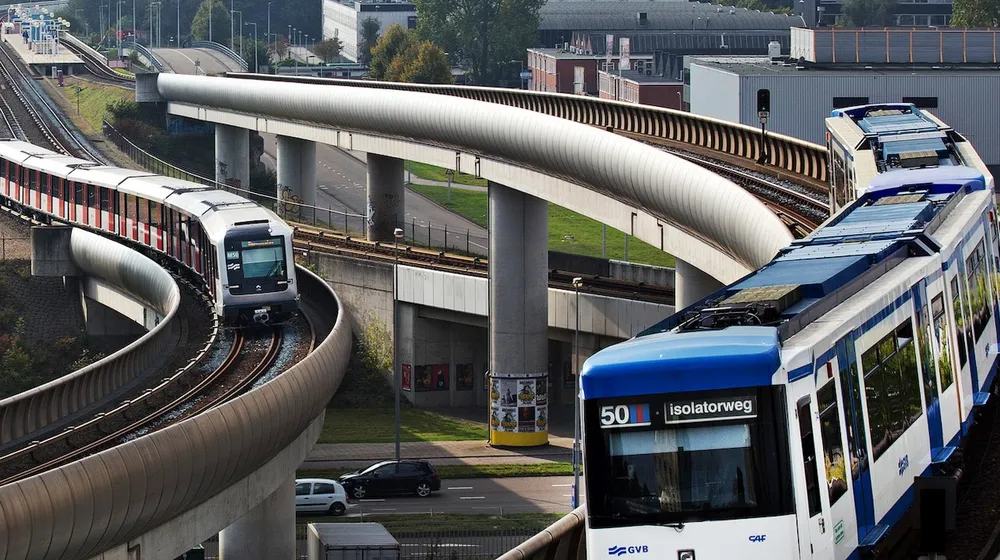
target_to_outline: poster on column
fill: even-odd
[[[536,380],[532,379],[528,380],[518,380],[518,387],[517,402],[518,408],[518,422],[517,431],[520,433],[528,433],[535,432],[536,384]]]
[[[491,382],[490,391],[492,413],[490,422],[492,430],[502,432],[516,432],[518,427],[517,408],[517,379],[492,378]]]
[[[535,393],[535,402],[536,406],[542,406],[547,405],[548,382],[548,378],[544,378],[536,380]]]
[[[412,386],[412,377],[411,368],[410,364],[402,364],[402,390],[411,390]]]

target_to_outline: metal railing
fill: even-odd
[[[245,196],[273,210],[288,222],[324,227],[351,235],[367,236],[368,222],[365,215],[303,204],[288,188],[282,188],[280,197],[264,194],[222,183],[194,172],[182,169],[148,152],[135,144],[105,120],[102,127],[104,136],[112,142],[139,166],[153,173],[198,183]],[[475,255],[486,255],[488,251],[488,236],[471,234],[471,229],[457,230],[414,218],[402,225],[406,241],[414,245],[460,252]]]
[[[127,42],[123,40],[122,44],[123,48],[127,47],[135,51],[148,60],[155,70],[161,72],[165,71],[165,65],[157,59],[153,52],[145,46],[137,42],[130,38]]]
[[[248,64],[240,55],[228,47],[213,41],[195,41],[191,43],[191,48],[206,48],[218,51],[226,56],[239,63],[241,67],[244,71],[248,70]]]
[[[91,56],[102,62],[106,66],[108,65],[108,61],[107,57],[74,36],[67,32],[62,32],[60,35],[63,40],[86,52]]]

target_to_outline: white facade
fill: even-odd
[[[323,18],[322,32],[323,40],[338,37],[343,45],[341,55],[357,63],[359,55],[359,46],[362,42],[361,34],[362,22],[370,16],[380,22],[379,35],[383,34],[387,28],[394,24],[399,24],[405,29],[416,28],[416,7],[411,3],[355,2],[342,2],[335,0],[323,0],[322,14]]]
[[[770,89],[771,111],[766,130],[825,145],[825,119],[834,107],[884,102],[910,102],[928,110],[968,139],[988,166],[1000,166],[1000,138],[995,133],[995,123],[1000,122],[1000,73],[965,70],[898,70],[847,68],[838,71],[834,65],[820,71],[809,67],[798,71],[794,66],[773,65],[765,61],[717,62],[695,59],[690,64],[690,106],[693,113],[759,127],[756,105],[757,90],[763,88]]]

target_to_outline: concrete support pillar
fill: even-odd
[[[215,157],[216,181],[220,183],[243,189],[250,189],[249,131],[245,129],[226,125],[215,124]]]
[[[676,258],[675,281],[675,310],[679,311],[722,288],[723,284],[714,278],[684,261]]]
[[[316,204],[316,142],[283,136],[277,136],[277,182],[278,196],[282,203],[279,207],[279,214],[289,219],[312,223],[314,219],[314,212],[313,208]]]
[[[490,401],[491,405],[490,442],[494,445],[517,446],[534,446],[547,444],[548,397],[547,384],[548,336],[547,292],[548,284],[548,221],[547,202],[491,181],[489,185],[489,298]]]
[[[221,560],[294,560],[296,556],[295,523],[295,481],[293,475],[261,503],[219,534],[219,556]]]
[[[367,240],[372,241],[392,242],[394,238],[393,233],[396,227],[404,228],[405,215],[404,200],[404,160],[370,153],[367,156]]]

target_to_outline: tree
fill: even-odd
[[[992,27],[1000,24],[1000,0],[954,0],[953,4],[951,25],[957,27]]]
[[[505,64],[509,68],[508,60],[522,59],[526,48],[537,45],[539,40],[539,10],[546,0],[414,0],[419,14],[418,29],[421,38],[429,40],[463,62],[467,62],[477,83],[485,84],[496,83],[502,75]]]
[[[251,38],[243,38],[243,57],[247,65],[249,72],[256,72],[255,63],[260,66],[270,65],[270,54],[266,44],[262,41],[255,41]],[[255,60],[255,52],[256,54],[256,63]]]
[[[381,24],[379,20],[372,17],[367,17],[362,21],[361,28],[361,33],[362,43],[359,47],[358,56],[358,61],[362,64],[369,64],[371,60],[372,50],[377,43]]]
[[[315,44],[313,50],[316,55],[321,58],[324,62],[328,62],[333,59],[339,56],[342,48],[342,45],[339,38],[334,37],[334,38],[321,41]]]
[[[444,51],[429,41],[411,42],[407,49],[393,60],[387,79],[393,81],[420,83],[450,84],[454,82],[450,64]]]
[[[415,41],[413,34],[406,31],[399,24],[394,24],[387,29],[385,34],[379,38],[372,52],[372,57],[368,75],[374,80],[386,80],[394,59],[399,55],[405,52],[411,43]]]
[[[846,26],[855,27],[878,27],[887,26],[893,24],[894,0],[845,0],[841,12]]]
[[[221,44],[228,45],[230,41],[230,16],[229,11],[220,0],[204,0],[195,14],[191,24],[191,32],[195,40],[203,41],[209,39],[209,10],[211,10],[212,40]]]

